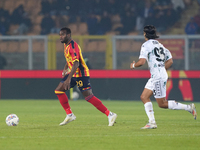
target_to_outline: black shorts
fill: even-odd
[[[81,92],[91,89],[90,78],[91,77],[72,77],[71,80],[70,84],[70,88],[73,88],[76,84]],[[62,79],[61,81],[62,83],[67,79],[68,75],[67,75],[63,78]]]

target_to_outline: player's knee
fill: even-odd
[[[93,95],[84,96],[85,100],[89,102],[90,100],[94,95],[92,94]]]
[[[163,104],[162,103],[158,103],[158,106],[161,108],[163,108]]]
[[[84,97],[85,98],[89,97],[93,97],[94,96],[92,92],[92,90],[85,90],[87,91],[83,91],[82,94]]]
[[[140,98],[143,102],[146,98],[145,95],[141,95]]]
[[[164,98],[156,98],[156,100],[158,104],[159,107],[162,108],[168,108],[168,101]]]
[[[158,103],[158,106],[161,108],[166,108],[166,107],[165,103]]]

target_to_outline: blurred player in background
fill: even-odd
[[[93,95],[91,86],[90,81],[90,77],[89,70],[83,58],[80,46],[71,38],[71,30],[65,27],[60,30],[60,37],[61,43],[64,43],[64,55],[66,59],[66,64],[64,67],[62,74],[63,77],[61,81],[55,90],[55,94],[56,94],[62,106],[66,112],[66,117],[63,122],[60,123],[60,125],[64,125],[76,119],[76,116],[73,114],[68,101],[68,98],[65,92],[76,85],[77,85],[79,89],[82,93],[86,101],[92,104],[93,105],[100,111],[108,116],[108,120],[109,124],[108,126],[113,126],[117,117],[117,115],[108,110],[98,98]]]
[[[159,106],[161,108],[166,108],[176,110],[185,110],[191,113],[194,117],[195,120],[197,116],[195,106],[193,103],[189,105],[182,104],[177,102],[174,100],[166,100],[166,85],[168,77],[168,75],[166,71],[172,64],[173,63],[172,56],[169,50],[165,48],[162,44],[156,40],[154,39],[159,38],[156,34],[156,29],[153,25],[148,25],[144,27],[144,35],[146,42],[142,45],[140,53],[139,59],[137,62],[133,61],[134,62],[130,64],[130,68],[133,69],[140,66],[144,65],[147,60],[148,64],[148,65],[150,69],[151,77],[146,84],[140,98],[144,104],[145,110],[147,115],[149,119],[149,122],[141,129],[152,129],[157,128],[154,115],[153,106],[150,98],[153,94]]]

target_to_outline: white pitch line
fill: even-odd
[[[30,139],[39,138],[64,138],[71,137],[71,138],[75,137],[79,138],[84,137],[92,137],[105,136],[109,137],[109,136],[113,137],[111,136],[117,136],[117,135],[84,135],[80,136],[72,135],[66,135],[62,136],[17,136],[11,137],[1,136],[0,139],[18,139],[22,138],[20,139],[26,138]],[[135,135],[119,135],[118,136],[129,137],[133,137],[148,136],[155,136],[153,137],[160,136],[166,136],[164,137],[169,136],[200,136],[200,134],[139,134],[137,135],[133,134]]]

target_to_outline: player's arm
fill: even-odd
[[[168,70],[166,69],[170,68],[173,63],[173,59],[171,58],[172,59],[168,59],[165,63],[165,69]]]
[[[166,70],[170,68],[173,63],[173,61],[171,53],[167,48],[165,54],[166,54],[165,57],[166,61],[165,62],[165,68]]]
[[[145,58],[140,58],[138,61],[138,62],[133,61],[130,65],[130,69],[135,69],[133,68],[139,67],[145,64],[146,60]]]
[[[76,71],[79,65],[79,63],[76,59],[76,61],[74,61],[71,71],[68,76],[66,80],[64,82],[64,88],[65,90],[69,90],[70,89],[70,85],[71,79],[73,75]]]

